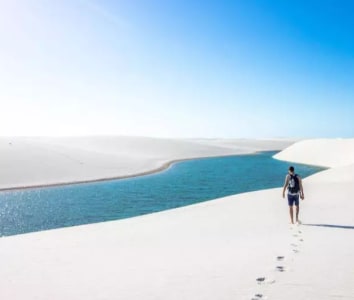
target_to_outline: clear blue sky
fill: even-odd
[[[167,137],[248,137],[252,138],[281,137],[354,137],[354,1],[253,1],[133,0],[129,1],[67,0],[0,0],[0,135],[85,135],[110,134]]]

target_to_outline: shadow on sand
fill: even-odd
[[[327,224],[301,224],[303,225],[308,226],[312,226],[325,227],[332,228],[349,229],[354,229],[354,226],[337,225]]]

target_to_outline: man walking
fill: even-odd
[[[296,207],[296,223],[299,224],[301,223],[298,218],[299,214],[299,195],[302,200],[304,200],[304,195],[301,177],[296,174],[293,166],[290,166],[288,172],[288,173],[285,179],[285,184],[284,184],[282,196],[285,198],[285,192],[286,188],[288,190],[288,194],[287,194],[291,224],[294,224],[293,209],[294,204]]]

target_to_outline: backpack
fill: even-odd
[[[297,194],[298,193],[300,189],[298,175],[296,174],[294,175],[290,175],[289,183],[288,185],[288,189],[289,193],[293,194]]]

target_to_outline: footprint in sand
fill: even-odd
[[[299,236],[303,233],[302,232],[301,230],[296,230],[296,232],[293,232],[293,236]]]
[[[300,245],[293,243],[289,244],[292,246],[292,251],[295,253],[299,253],[298,246]]]
[[[257,277],[256,282],[260,285],[267,284],[271,284],[275,283],[275,279],[269,279],[265,277]],[[297,230],[297,233],[292,233],[293,237],[298,238],[299,242],[303,242],[303,240],[301,237],[302,230]],[[262,294],[259,293],[254,295],[251,299],[251,300],[255,300],[266,299],[266,297]],[[275,270],[279,272],[284,272],[288,269],[285,266],[279,265],[277,266],[276,266]],[[289,244],[292,246],[292,251],[295,253],[299,253],[298,246],[300,245],[293,243]],[[276,257],[276,261],[280,262],[284,261],[285,257],[280,255]],[[290,229],[295,230],[297,229],[293,226],[291,226]]]
[[[276,269],[276,271],[281,272],[285,272],[286,270],[287,269],[283,266],[277,266]]]
[[[275,283],[275,280],[273,279],[269,279],[265,277],[258,277],[256,280],[256,282],[260,285],[267,284],[271,284]],[[255,300],[266,299],[266,297],[262,294],[258,294],[260,293],[256,294],[251,298],[251,300]],[[280,272],[284,272],[288,269],[285,266],[279,265],[277,266],[276,267],[276,271]],[[298,246],[298,244],[293,243],[289,244],[293,247],[292,251],[295,253],[299,253]],[[299,238],[299,242],[303,242],[303,240],[300,236],[302,232],[299,229],[298,232],[293,234],[294,237]],[[276,260],[280,262],[283,261],[284,261],[285,257],[280,255],[276,257]],[[295,229],[292,225],[291,228],[291,229]]]
[[[256,294],[250,299],[252,300],[267,299],[263,294],[258,294],[260,293]]]
[[[256,280],[258,284],[271,284],[275,283],[275,280],[271,279],[267,279],[266,277],[258,277]]]
[[[265,281],[265,277],[260,277],[256,279],[257,283],[263,283]]]

